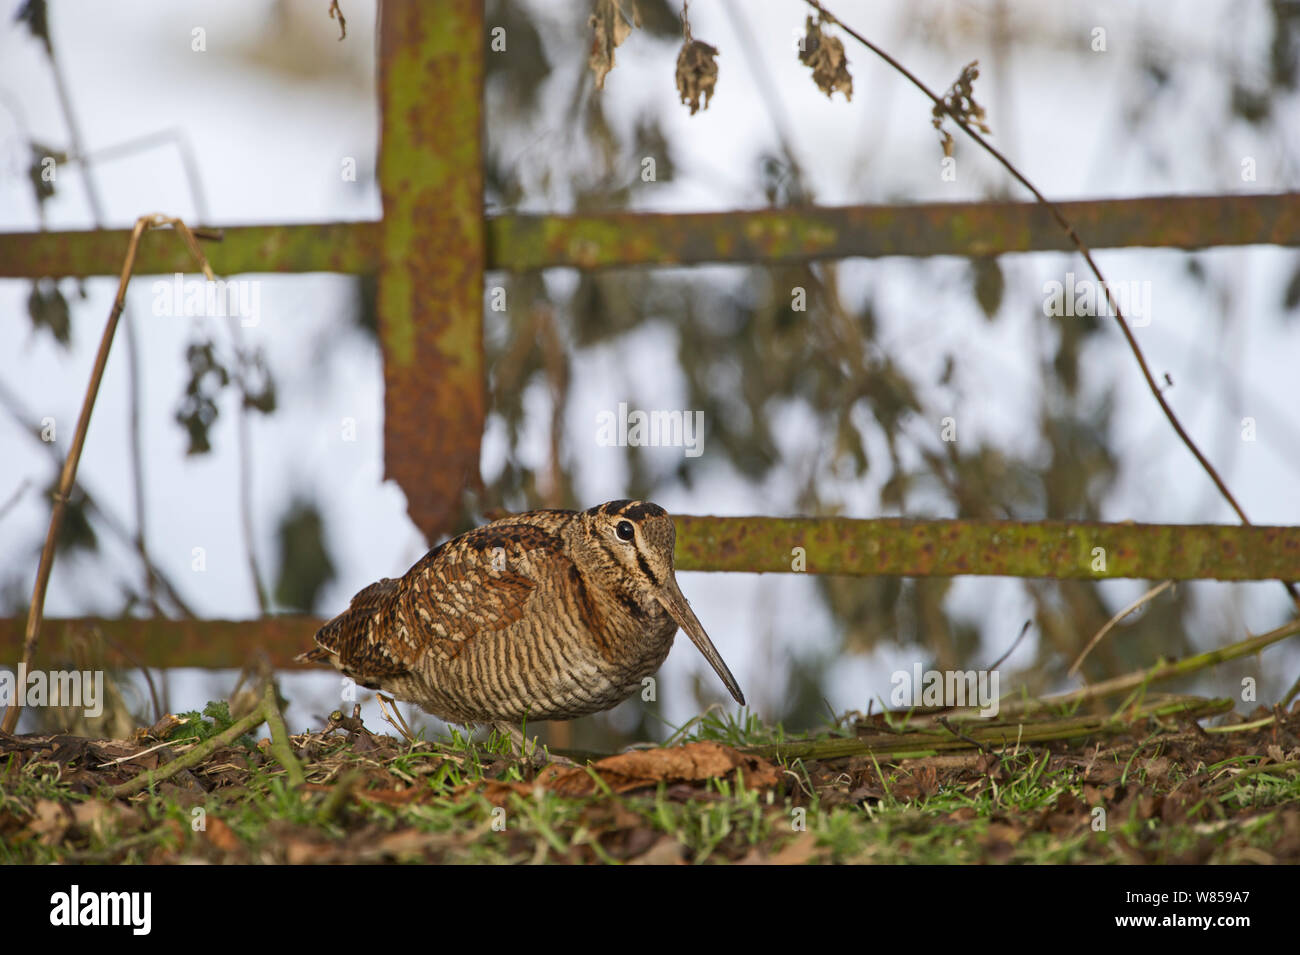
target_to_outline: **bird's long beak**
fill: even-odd
[[[741,705],[745,705],[745,698],[735,679],[690,607],[671,574],[656,596],[677,623],[687,634],[716,672],[734,699]]]

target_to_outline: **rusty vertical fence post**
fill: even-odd
[[[431,539],[453,528],[463,489],[479,484],[479,452],[485,416],[485,378],[482,331],[484,240],[482,149],[483,0],[385,0],[380,11],[380,88],[381,134],[378,168],[383,211],[378,292],[379,329],[384,361],[385,409],[385,476],[396,480],[405,492],[412,521]]]

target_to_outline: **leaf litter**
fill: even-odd
[[[398,862],[578,862],[802,864],[807,862],[908,861],[1205,863],[1225,861],[1300,862],[1300,708],[1285,714],[1266,710],[1207,731],[1196,720],[1139,719],[1118,735],[1024,745],[1011,739],[992,747],[954,727],[956,752],[888,753],[877,747],[878,738],[900,737],[896,713],[847,719],[818,740],[867,740],[873,750],[830,758],[773,756],[770,747],[746,747],[705,739],[594,758],[583,766],[560,760],[539,768],[488,742],[402,740],[350,725],[290,737],[308,782],[289,788],[267,740],[218,748],[194,768],[133,797],[114,799],[106,791],[189,750],[194,739],[167,740],[168,733],[196,729],[192,720],[165,720],[127,740],[87,739],[60,734],[0,736],[0,860],[14,862],[264,862],[302,864]]]

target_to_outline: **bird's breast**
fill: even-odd
[[[424,674],[425,709],[450,722],[569,719],[608,709],[642,689],[644,679],[658,670],[671,648],[677,626],[666,613],[637,619],[612,614],[604,619],[604,629],[595,633],[577,616],[528,617],[503,630],[476,635],[462,653],[450,660],[431,661]]]

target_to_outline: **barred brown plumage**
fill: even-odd
[[[641,688],[643,679],[656,671],[667,656],[679,626],[691,637],[738,703],[745,704],[742,692],[677,586],[673,562],[675,531],[671,517],[655,503],[622,500],[609,502],[583,511],[535,510],[497,520],[437,546],[398,579],[384,578],[360,591],[345,611],[323,625],[314,638],[318,646],[297,659],[328,663],[363,685],[415,703],[450,723],[487,723],[571,719],[612,707]]]

